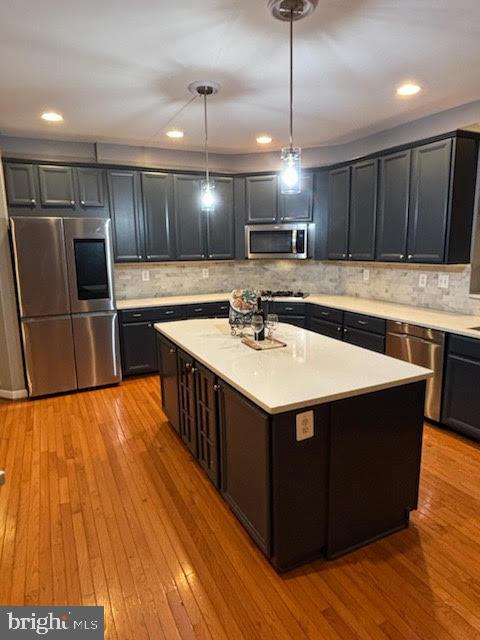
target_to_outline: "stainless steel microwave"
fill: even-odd
[[[249,259],[306,259],[312,257],[310,248],[312,247],[314,228],[314,224],[298,224],[260,225],[247,225],[245,228],[245,235],[246,257]]]

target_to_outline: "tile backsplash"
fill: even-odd
[[[470,266],[435,267],[418,265],[406,267],[399,265],[372,263],[338,263],[315,261],[300,262],[275,260],[269,261],[232,261],[184,262],[114,265],[116,299],[140,298],[201,293],[227,292],[237,287],[301,290],[312,293],[342,294],[414,305],[466,314],[480,314],[480,300],[469,297],[470,275]],[[439,288],[439,276],[448,276],[448,288]],[[425,287],[419,287],[420,274],[426,278]],[[364,269],[368,270],[368,281],[364,277]]]

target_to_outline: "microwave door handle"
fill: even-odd
[[[293,230],[292,231],[292,254],[297,254],[297,230],[295,229]]]

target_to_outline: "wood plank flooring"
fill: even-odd
[[[0,604],[100,604],[104,606],[108,639],[279,639],[462,640],[480,638],[480,447],[449,433],[427,426],[425,435],[419,511],[413,515],[411,528],[333,562],[317,561],[281,577],[270,567],[168,425],[160,409],[157,377],[132,379],[117,387],[33,401],[0,402],[0,467],[7,470],[7,484],[0,488]]]

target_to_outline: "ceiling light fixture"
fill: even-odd
[[[169,138],[174,139],[180,139],[184,137],[184,132],[180,130],[169,130],[171,131],[167,131],[166,134]]]
[[[413,96],[417,94],[421,91],[421,87],[417,84],[413,83],[405,83],[397,88],[396,92],[398,96],[405,97]]]
[[[188,88],[191,93],[195,95],[199,95],[203,96],[204,110],[204,138],[205,160],[205,179],[201,183],[201,189],[200,200],[201,210],[207,212],[214,212],[216,203],[215,188],[214,181],[210,178],[209,165],[208,136],[207,96],[211,96],[217,94],[220,88],[220,84],[210,81],[197,81],[190,84]]]
[[[64,118],[63,117],[60,113],[54,112],[44,112],[41,116],[42,119],[49,122],[63,122]]]
[[[272,142],[272,137],[268,135],[264,134],[263,134],[256,137],[256,141],[257,143],[262,145],[269,144]]]
[[[289,146],[283,148],[281,154],[282,168],[280,177],[282,194],[297,194],[301,192],[301,147],[294,147],[293,140],[293,22],[301,19],[312,13],[316,7],[318,0],[268,0],[269,8],[273,16],[280,20],[289,22],[290,40],[290,62],[289,69],[290,73],[289,78],[290,83],[289,104]]]

